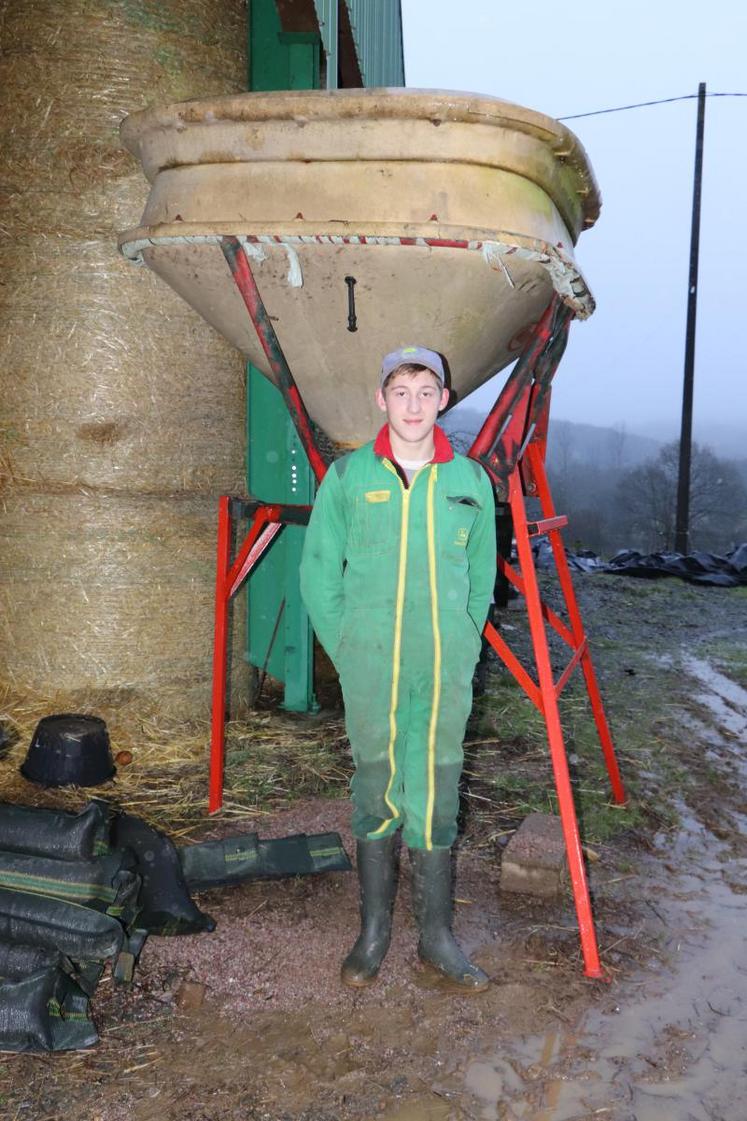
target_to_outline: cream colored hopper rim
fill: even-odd
[[[596,180],[582,145],[567,127],[547,115],[494,97],[448,91],[387,88],[381,89],[321,91],[275,91],[187,101],[144,110],[126,117],[121,129],[122,143],[141,161],[146,176],[152,183],[160,171],[194,164],[193,126],[204,126],[219,133],[222,125],[295,122],[300,133],[311,123],[376,121],[429,122],[433,125],[433,149],[424,148],[405,157],[428,162],[435,153],[440,161],[453,160],[515,170],[538,185],[552,198],[575,243],[581,231],[593,225],[599,216],[601,201]],[[494,161],[486,152],[485,141],[451,155],[438,128],[445,123],[483,125],[514,132],[531,144],[534,157],[529,168],[523,153],[514,168],[511,150],[496,144]],[[290,136],[286,141],[287,159],[373,159],[386,157],[386,142],[375,129],[354,150],[346,151],[344,145],[337,147],[328,129],[310,150],[307,133],[302,154]],[[244,141],[235,135],[231,151],[216,143],[214,160],[201,144],[199,163],[250,162],[282,158],[276,148],[268,153],[249,130]],[[394,158],[402,158],[401,148]]]

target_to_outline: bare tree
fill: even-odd
[[[476,432],[471,432],[461,429],[457,429],[448,432],[449,440],[453,448],[456,452],[464,455],[468,452],[475,440]]]
[[[690,511],[690,538],[694,548],[725,549],[741,538],[747,528],[747,492],[735,464],[727,460],[721,460],[708,448],[694,443],[692,449]],[[625,473],[618,486],[618,500],[626,518],[627,528],[634,538],[633,542],[646,550],[671,550],[674,546],[676,499],[679,444],[675,441],[664,446],[657,457]]]
[[[624,422],[617,422],[609,431],[608,443],[610,458],[610,465],[614,470],[619,472],[624,466],[627,459],[627,429]]]

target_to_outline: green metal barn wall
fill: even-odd
[[[405,85],[400,0],[339,0],[346,4],[364,87],[401,86]],[[314,0],[324,50],[327,57],[327,88],[337,88],[337,60],[339,25],[339,7],[338,0]]]
[[[265,556],[249,582],[248,607],[249,616],[247,657],[250,663],[285,684],[284,706],[290,710],[305,711],[313,706],[313,635],[299,595],[298,574],[304,531],[302,527],[287,527]],[[284,32],[275,0],[251,0],[249,7],[249,86],[250,90],[319,89],[324,72],[326,88],[337,88],[339,67],[340,6],[346,0],[314,0],[319,32]],[[278,390],[252,365],[247,366],[247,484],[249,493],[266,500],[302,504],[312,502],[315,490],[312,472]],[[365,86],[404,86],[400,0],[348,0],[347,11],[359,69]]]
[[[401,86],[405,84],[400,0],[347,0],[350,22],[364,87]]]

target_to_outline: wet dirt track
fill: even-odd
[[[598,846],[600,859],[589,868],[602,957],[612,976],[608,985],[583,979],[570,896],[551,904],[500,895],[494,850],[467,846],[459,854],[455,930],[494,981],[488,994],[458,999],[429,987],[417,967],[406,858],[403,862],[393,945],[378,986],[359,995],[340,988],[338,967],[355,924],[356,892],[352,875],[254,884],[201,897],[220,925],[213,936],[148,940],[132,991],[103,986],[95,1004],[102,1042],[93,1052],[72,1055],[3,1057],[0,1115],[16,1121],[126,1121],[593,1121],[743,1121],[747,1115],[747,961],[743,938],[747,904],[747,808],[744,795],[747,694],[692,643],[684,661],[675,661],[692,703],[672,710],[698,789],[678,804],[680,824],[674,832]],[[338,829],[349,847],[347,804],[317,798],[256,822],[263,836]],[[679,641],[673,641],[649,665],[680,656]],[[192,1007],[181,999],[186,981],[200,994]],[[702,625],[702,600],[695,598],[691,626]]]
[[[503,1046],[498,1054],[487,1051],[468,1064],[461,1087],[452,1079],[453,1090],[471,1095],[466,1114],[487,1121],[580,1121],[596,1117],[618,1121],[745,1121],[747,1106],[747,864],[728,842],[718,839],[681,804],[681,829],[676,837],[655,837],[655,851],[640,874],[645,883],[644,903],[661,922],[660,964],[645,979],[629,981],[575,1022]],[[684,662],[696,685],[698,701],[712,714],[714,724],[700,723],[713,753],[729,759],[742,782],[747,781],[747,692],[700,658],[689,656]],[[743,826],[747,818],[736,810],[737,824]]]
[[[620,1121],[744,1121],[747,1092],[747,957],[744,940],[747,901],[744,868],[736,881],[733,868],[726,879],[724,849],[691,820],[674,849],[665,841],[666,855],[690,866],[688,874],[673,877],[650,872],[649,889],[663,929],[660,973],[620,987],[596,1009],[581,1016],[578,1021],[503,1047],[498,1057],[486,1052],[468,1065],[463,1085],[473,1098],[468,1114],[489,1121],[528,1119],[532,1121],[579,1121],[594,1117]]]

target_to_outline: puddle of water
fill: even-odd
[[[379,1121],[455,1121],[460,1116],[449,1103],[434,1096],[414,1098],[398,1105],[391,1110],[379,1115]]]
[[[635,1104],[634,1121],[656,1121],[703,1117],[703,1121],[745,1121],[747,1089],[747,959],[744,934],[747,921],[747,897],[734,893],[715,871],[709,879],[697,879],[701,889],[700,914],[686,911],[675,883],[651,885],[657,908],[667,923],[676,968],[673,976],[648,978],[642,995],[629,1000],[622,992],[612,1007],[590,1011],[576,1031],[563,1029],[521,1041],[511,1048],[512,1081],[505,1080],[484,1058],[468,1067],[464,1088],[494,1112],[481,1114],[489,1121],[503,1116],[517,1121],[570,1121],[594,1115],[605,1121],[627,1118],[631,1099]],[[534,1100],[522,1075],[541,1067],[541,1102]],[[664,1111],[666,1101],[679,1103],[675,1114]],[[497,1112],[501,1102],[509,1109],[504,1115]]]
[[[747,691],[738,684],[719,672],[707,661],[688,655],[683,658],[683,663],[686,669],[703,687],[697,698],[715,718],[718,724],[730,734],[739,738],[744,746],[747,735]]]
[[[664,960],[662,971],[646,977],[641,988],[622,985],[603,1005],[586,1013],[579,1025],[516,1041],[500,1061],[483,1055],[467,1068],[464,1087],[483,1112],[474,1115],[489,1121],[673,1121],[745,1121],[747,1107],[747,867],[681,806],[682,828],[677,838],[658,838],[661,861],[652,862],[641,882],[662,925]],[[688,659],[688,670],[704,688],[700,698],[729,737],[740,737],[747,729],[747,692],[697,659]],[[737,771],[747,776],[747,758],[739,752],[739,742],[722,737],[722,745],[731,748]]]
[[[524,1082],[511,1064],[505,1059],[495,1057],[489,1060],[471,1062],[465,1074],[465,1089],[482,1103],[482,1121],[500,1121],[499,1104],[512,1095],[524,1091]]]

